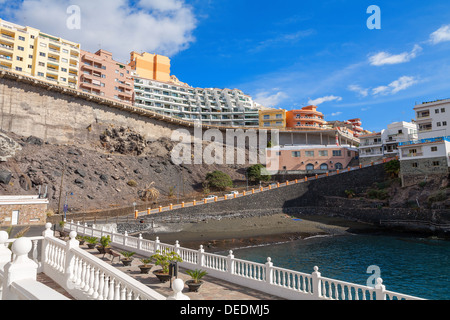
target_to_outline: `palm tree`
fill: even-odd
[[[149,184],[148,183],[143,191],[142,189],[142,199],[145,199],[146,203],[149,200],[153,202],[153,201],[157,200],[160,194],[159,190],[157,189],[153,186],[155,182],[154,181]]]

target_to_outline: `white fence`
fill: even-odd
[[[168,249],[179,254],[183,260],[179,265],[184,268],[193,269],[201,269],[207,271],[210,276],[286,299],[302,300],[422,300],[421,298],[393,292],[386,290],[381,278],[377,278],[377,285],[373,287],[360,285],[323,277],[315,266],[314,272],[309,274],[286,269],[273,266],[270,258],[263,264],[244,260],[236,259],[231,250],[228,256],[206,253],[201,245],[199,250],[182,248],[177,241],[174,245],[161,243],[157,237],[155,241],[143,239],[141,235],[136,237],[105,230],[99,230],[95,226],[81,225],[80,222],[75,223],[72,221],[65,224],[65,228],[74,231],[81,235],[97,237],[110,236],[111,240],[111,245],[122,250],[133,251],[140,255],[147,256],[153,255],[158,250]]]
[[[7,232],[0,231],[0,296],[2,300],[64,300],[69,299],[41,283],[36,281],[37,273],[43,272],[59,285],[76,300],[166,300],[167,298],[152,289],[87,252],[79,247],[79,243],[75,238],[77,232],[70,232],[70,240],[66,242],[54,237],[50,223],[48,223],[42,237],[12,239],[8,240]],[[40,254],[39,258],[37,241],[41,241]],[[7,248],[7,244],[13,242],[12,250]]]

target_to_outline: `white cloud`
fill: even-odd
[[[289,97],[283,92],[280,91],[274,94],[270,94],[269,92],[260,92],[255,95],[253,99],[256,102],[266,107],[274,107],[278,105],[282,101]]]
[[[357,93],[361,96],[363,97],[367,97],[368,96],[368,92],[369,90],[358,85],[349,85],[348,88],[349,90]]]
[[[171,56],[187,48],[194,39],[192,34],[197,22],[191,7],[185,4],[185,0],[139,0],[133,5],[127,0],[25,0],[20,5],[8,8],[17,23],[37,28],[46,33],[57,36],[76,42],[81,43],[82,49],[90,51],[95,51],[101,48],[112,52],[115,59],[120,61],[127,62],[131,51],[144,51]],[[78,5],[81,10],[81,30],[72,30],[67,28],[66,21],[70,15],[66,11],[70,5]]]
[[[419,45],[415,45],[412,51],[410,52],[405,52],[400,54],[394,55],[383,51],[373,55],[369,57],[369,61],[371,65],[378,66],[396,64],[408,62],[416,57],[417,55],[422,49]]]
[[[418,82],[418,80],[413,77],[407,76],[403,76],[398,79],[390,83],[389,85],[385,86],[380,86],[373,89],[372,92],[373,95],[377,95],[381,94],[382,95],[395,94],[410,87]]]
[[[341,101],[342,99],[341,97],[330,95],[331,96],[326,96],[312,100],[310,99],[308,102],[309,105],[313,105],[317,106],[325,102],[334,101]]]
[[[433,44],[437,44],[441,42],[450,41],[450,25],[443,25],[443,26],[434,32],[430,35],[430,40]]]
[[[334,116],[332,117],[337,116],[342,114],[342,112],[334,112],[336,113],[331,113],[331,116]]]

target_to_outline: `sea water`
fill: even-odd
[[[322,276],[335,279],[363,285],[371,284],[375,272],[379,273],[387,290],[428,299],[439,300],[450,299],[450,241],[446,240],[400,236],[372,235],[346,235],[342,236],[331,236],[313,237],[286,243],[264,246],[252,247],[233,250],[235,258],[262,263],[266,262],[269,256],[275,266],[307,273],[313,273],[314,266],[318,266]]]

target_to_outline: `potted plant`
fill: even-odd
[[[98,238],[94,237],[87,237],[89,236],[85,237],[87,244],[88,248],[90,249],[94,249],[98,241]]]
[[[136,252],[122,251],[121,254],[124,258],[121,259],[122,262],[124,266],[130,266],[132,262],[132,257],[135,253]]]
[[[77,235],[76,238],[76,240],[78,240],[80,245],[83,245],[85,242],[85,237],[83,236]]]
[[[164,251],[157,250],[155,255],[151,256],[155,260],[155,264],[160,266],[163,268],[161,269],[153,272],[158,278],[161,282],[166,282],[170,280],[171,276],[169,273],[169,267],[171,263],[178,262],[182,262],[181,258],[178,254],[173,251],[163,250]]]
[[[98,249],[99,253],[104,254],[109,253],[110,246],[109,245],[111,241],[111,239],[109,235],[107,236],[102,236],[99,242],[99,246],[97,246],[97,251]]]
[[[191,292],[198,292],[199,289],[203,282],[201,279],[206,275],[207,275],[207,272],[203,270],[195,269],[197,270],[187,270],[186,273],[191,276],[191,280],[186,281],[187,286],[188,285],[190,293]]]
[[[142,274],[148,274],[150,270],[153,266],[151,263],[152,263],[153,259],[154,258],[151,257],[147,258],[143,258],[139,260],[144,264],[138,266],[140,269]]]

